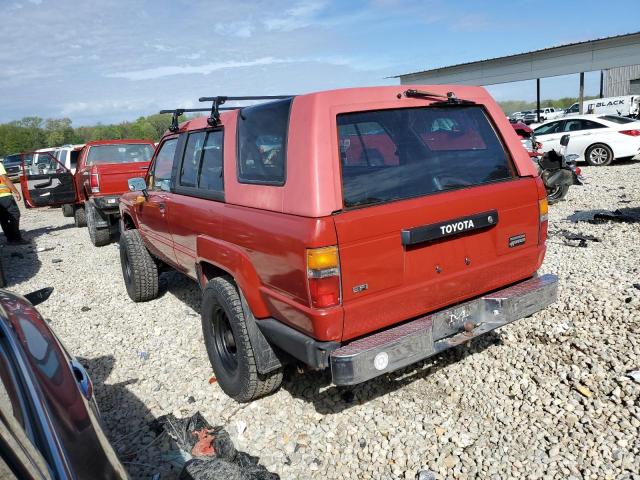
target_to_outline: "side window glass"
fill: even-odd
[[[537,135],[539,135],[556,133],[560,130],[559,129],[561,122],[553,122],[548,124],[547,124],[537,128],[533,131]]]
[[[582,120],[567,120],[565,124],[564,129],[565,132],[578,131],[584,129],[583,123]]]
[[[152,174],[149,177],[148,185],[150,190],[157,191],[169,191],[170,187],[171,177],[174,158],[178,139],[177,137],[168,140],[162,144],[154,162]]]
[[[589,120],[583,120],[583,129],[590,129],[605,128],[605,126],[596,122]]]
[[[70,167],[72,168],[76,168],[79,155],[80,152],[78,151],[71,151],[70,154],[71,155],[70,162]]]
[[[285,181],[286,149],[286,143],[290,109],[292,100],[287,99],[255,106],[243,108],[238,118],[238,179],[240,183],[251,183],[273,185],[283,185]]]
[[[208,133],[204,146],[204,150],[200,170],[198,188],[219,192],[224,192],[223,177],[223,131],[213,131]]]
[[[179,183],[181,186],[192,187],[196,187],[197,175],[203,150],[205,136],[205,132],[197,132],[189,135],[183,159],[180,175],[180,179]]]

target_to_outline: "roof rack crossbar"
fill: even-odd
[[[170,132],[176,132],[179,128],[178,119],[181,115],[185,113],[198,112],[208,112],[212,109],[206,108],[178,108],[176,109],[165,109],[158,112],[161,114],[172,114],[171,124],[169,128]],[[235,107],[228,107],[230,108],[223,107],[218,110],[231,110]]]

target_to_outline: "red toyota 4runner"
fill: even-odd
[[[146,177],[129,180],[131,192],[121,197],[121,260],[127,292],[134,301],[152,300],[158,293],[158,271],[167,265],[186,274],[202,286],[202,325],[208,354],[220,386],[230,397],[245,402],[275,390],[281,384],[283,364],[293,358],[315,368],[330,368],[334,385],[355,384],[413,363],[540,310],[556,301],[557,277],[535,275],[544,260],[547,231],[547,205],[545,189],[519,139],[499,107],[482,87],[424,86],[422,91],[391,87],[346,89],[301,95],[219,113],[219,106],[232,98],[213,97],[212,115],[173,125],[160,142]]]
[[[20,179],[27,207],[62,205],[64,216],[74,216],[76,227],[88,226],[90,239],[94,245],[101,246],[109,243],[113,232],[117,231],[119,214],[118,206],[120,195],[128,190],[127,180],[146,174],[155,147],[152,141],[126,139],[122,140],[95,141],[87,143],[80,152],[75,175],[50,155],[39,153],[38,164],[24,167],[26,174]],[[23,155],[23,161],[27,159],[28,155]]]

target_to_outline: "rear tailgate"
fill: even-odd
[[[538,245],[539,222],[538,185],[534,177],[518,177],[502,144],[481,107],[473,106],[455,110],[442,108],[413,109],[406,115],[400,110],[348,114],[338,117],[345,209],[334,216],[339,248],[344,316],[343,340],[351,339],[467,299],[531,276],[539,266],[545,249]]]
[[[149,162],[134,162],[135,163],[99,164],[93,166],[97,171],[99,177],[100,195],[119,195],[128,191],[128,180],[132,178],[145,176],[149,166]]]
[[[341,262],[343,302],[345,314],[343,339],[350,339],[463,300],[531,276],[538,267],[540,254],[538,246],[538,206],[536,181],[532,178],[523,178],[511,181],[341,213],[335,216]],[[460,224],[456,220],[492,211],[496,212],[493,226],[414,245],[402,245],[402,231],[431,224]],[[509,247],[512,243],[523,235],[525,243]]]

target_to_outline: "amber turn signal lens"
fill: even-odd
[[[144,203],[145,201],[145,197],[141,195],[140,195],[136,197],[134,202],[135,204],[136,205],[140,205]]]
[[[307,250],[307,265],[309,270],[321,270],[338,267],[339,263],[338,258],[338,250],[336,246],[327,247]]]
[[[540,217],[546,217],[548,214],[548,202],[546,198],[539,200],[539,211]]]

